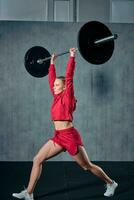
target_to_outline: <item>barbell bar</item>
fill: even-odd
[[[83,25],[80,29],[78,33],[77,42],[77,48],[76,48],[80,53],[83,58],[88,62],[92,64],[98,65],[103,64],[108,61],[111,57],[113,53],[114,49],[114,40],[117,39],[118,35],[116,34],[112,34],[108,27],[102,23],[97,21],[90,21]],[[39,46],[34,46],[27,51],[24,58],[24,62],[26,69],[32,76],[37,77],[42,77],[47,75],[50,63],[51,55],[48,50],[43,47]],[[66,51],[55,55],[57,56],[61,56],[69,53],[69,51]]]
[[[51,56],[48,57],[43,59],[39,59],[38,58],[37,63],[41,64],[46,61],[51,59]],[[65,51],[65,52],[57,54],[55,55],[58,57],[69,53],[69,51]],[[76,48],[76,50],[77,50],[77,49]]]
[[[109,42],[109,41],[117,39],[118,35],[116,34],[114,34],[108,37],[103,38],[95,41],[94,42],[95,45],[100,45],[105,42]],[[43,59],[39,59],[38,58],[37,63],[41,64],[46,61],[51,59],[51,56]],[[69,53],[69,51],[65,51],[65,52],[57,54],[56,56],[58,57]],[[78,50],[78,48],[75,49]]]

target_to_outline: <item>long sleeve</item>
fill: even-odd
[[[54,89],[53,91],[54,82],[56,78],[56,74],[55,65],[54,64],[50,64],[48,76],[48,78],[50,89],[52,93],[53,97],[54,95]]]
[[[74,57],[70,57],[67,64],[66,73],[66,77],[65,75],[66,79],[65,81],[66,87],[67,92],[71,95],[74,95],[73,80],[74,73],[75,69],[75,58]]]

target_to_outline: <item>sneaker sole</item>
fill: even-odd
[[[14,197],[19,199],[23,199],[21,198],[20,198],[14,194],[11,195]]]

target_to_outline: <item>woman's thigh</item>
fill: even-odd
[[[44,144],[35,157],[37,158],[42,162],[44,160],[48,160],[48,159],[57,155],[63,151],[63,147],[62,147],[56,143],[55,143],[51,140],[48,141],[48,142]]]
[[[84,147],[82,146],[78,146],[78,153],[77,154],[73,156],[74,160],[82,167],[86,166],[84,167],[87,168],[85,167],[91,165],[91,163],[88,156],[86,151]]]

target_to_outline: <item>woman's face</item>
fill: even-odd
[[[54,92],[54,94],[58,94],[64,90],[65,90],[65,85],[61,79],[56,79],[54,83],[54,88],[53,86]]]

